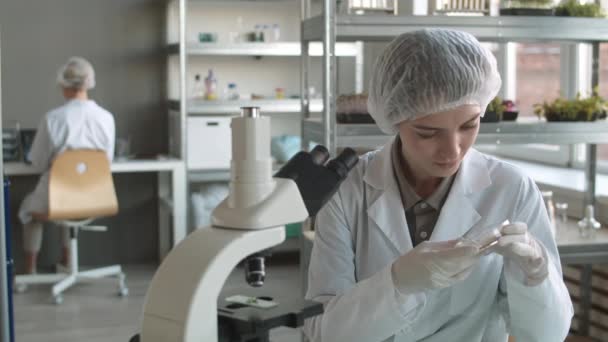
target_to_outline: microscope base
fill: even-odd
[[[305,320],[320,314],[324,311],[321,303],[301,299],[297,292],[292,295],[274,295],[263,288],[255,289],[248,287],[242,287],[221,293],[218,303],[218,316],[219,342],[268,342],[270,330],[282,326],[294,328],[302,326]],[[238,294],[245,294],[251,297],[269,297],[279,305],[269,309],[264,309],[227,302],[225,298]]]
[[[249,287],[244,287],[231,290],[221,294],[221,298],[218,302],[218,324],[219,342],[270,342],[270,330],[282,326],[296,328],[303,325],[304,320],[322,313],[324,306],[320,303],[301,299],[297,296],[289,297],[285,296],[281,297],[273,296],[273,300],[277,301],[279,305],[270,309],[262,309],[248,306],[240,307],[224,300],[232,295],[245,293],[249,296],[262,297],[270,297],[263,289],[253,289]],[[140,336],[136,335],[131,338],[129,342],[140,342]]]

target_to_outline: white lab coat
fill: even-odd
[[[523,274],[516,265],[496,253],[482,257],[474,272],[464,281],[446,289],[428,291],[404,297],[395,290],[391,277],[391,263],[413,248],[397,184],[394,178],[391,160],[391,141],[380,150],[364,155],[334,196],[317,216],[315,239],[310,261],[307,298],[325,303],[325,314],[306,321],[305,332],[312,341],[335,342],[423,341],[428,342],[498,342],[507,340],[507,332],[519,342],[562,342],[568,333],[573,312],[572,303],[562,278],[560,261],[541,194],[533,181],[514,166],[471,149],[466,155],[442,209],[430,241],[440,241],[458,238],[471,229],[487,229],[508,220],[527,222],[530,231],[547,250],[549,277],[537,287],[523,286]]]
[[[109,160],[113,159],[115,139],[115,124],[113,115],[91,100],[72,99],[62,106],[47,113],[39,125],[30,152],[30,158],[34,167],[42,173],[35,190],[27,195],[20,206],[19,217],[23,225],[32,221],[31,212],[45,213],[48,211],[48,186],[49,170],[52,162],[56,156],[67,149],[97,149],[106,151]]]

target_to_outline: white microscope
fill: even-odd
[[[259,252],[281,243],[285,238],[284,224],[303,221],[310,216],[314,216],[336,191],[358,160],[354,150],[346,149],[335,159],[328,161],[329,153],[323,146],[317,146],[309,153],[299,151],[273,178],[270,151],[270,118],[260,116],[259,107],[242,108],[241,116],[232,119],[232,153],[230,191],[228,197],[213,211],[212,226],[199,229],[192,233],[172,250],[164,260],[155,274],[147,294],[144,306],[140,342],[220,342],[218,334],[218,297],[227,278],[233,269],[241,260],[251,256],[246,263],[247,280],[250,285],[261,286],[264,280],[264,259]],[[245,340],[228,338],[229,342]],[[250,339],[257,342],[266,339]],[[131,341],[138,341],[137,335]]]

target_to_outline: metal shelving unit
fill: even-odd
[[[259,107],[263,113],[301,113],[301,103],[300,99],[262,99],[258,100],[215,101],[197,100],[189,100],[187,103],[188,115],[205,115],[212,114],[216,115],[221,114],[234,115],[239,113],[241,107],[248,106],[255,106]],[[321,99],[312,99],[310,109],[313,112],[321,112],[323,104]],[[174,110],[178,111],[180,107],[179,101],[173,100],[169,102],[169,107]]]
[[[399,34],[424,28],[447,28],[469,32],[481,40],[496,42],[550,41],[557,42],[593,42],[608,41],[608,23],[605,19],[587,18],[510,16],[480,17],[454,16],[369,16],[335,15],[330,18],[323,15],[304,20],[302,24],[302,36],[304,41],[318,41],[324,39],[327,22],[335,28],[335,38],[332,42],[357,41],[385,41],[390,40]]]
[[[302,102],[303,106],[302,143],[305,148],[312,142],[324,144],[333,154],[339,147],[365,147],[374,148],[384,144],[389,138],[374,125],[336,124],[336,90],[337,78],[335,52],[335,42],[356,41],[389,41],[399,34],[425,28],[446,28],[469,32],[482,41],[503,42],[562,42],[591,44],[592,50],[592,87],[599,85],[599,42],[608,42],[608,20],[592,18],[498,16],[494,17],[438,16],[362,16],[336,15],[335,1],[323,0],[322,15],[310,17],[311,0],[302,0],[301,12],[302,24]],[[562,144],[583,143],[587,145],[585,175],[586,182],[585,205],[595,205],[595,198],[597,143],[608,143],[608,122],[553,123],[538,121],[534,122],[518,122],[482,123],[477,141],[480,144],[529,144],[533,143]],[[311,118],[305,90],[308,86],[310,58],[306,47],[311,41],[323,41],[323,112],[320,120]],[[590,266],[586,264],[581,290],[582,308],[590,308]],[[579,323],[578,333],[585,335],[589,332],[589,310],[583,310]]]
[[[189,56],[251,56],[256,57],[269,56],[288,57],[292,56],[297,57],[301,56],[301,42],[278,42],[266,43],[246,42],[244,43],[225,44],[219,43],[190,43],[186,44],[186,54]],[[358,57],[361,53],[361,44],[355,43],[336,43],[336,54],[340,57]],[[311,56],[322,56],[323,52],[321,42],[311,43],[309,52]],[[167,52],[172,55],[179,53],[179,44],[171,44],[167,46]]]
[[[595,144],[608,143],[608,122],[575,122],[567,124],[551,122],[538,121],[534,122],[511,122],[485,123],[481,124],[476,144],[553,144],[557,142],[561,144],[591,143]],[[336,124],[336,148],[351,147],[380,147],[392,137],[382,133],[375,124]],[[320,119],[308,119],[303,122],[309,141],[318,142],[324,139],[322,123]]]
[[[310,112],[304,104],[303,117],[303,146],[307,146],[309,141],[319,138],[319,131],[323,135],[322,140],[314,140],[327,146],[330,150],[343,145],[339,138],[355,140],[357,128],[336,124],[335,118],[336,78],[335,45],[337,41],[389,41],[399,34],[430,27],[455,29],[468,32],[483,40],[497,42],[543,41],[588,43],[592,45],[594,60],[593,85],[598,85],[598,72],[599,42],[608,41],[608,20],[591,18],[539,17],[474,17],[440,16],[355,16],[335,14],[335,5],[330,1],[324,1],[324,15],[308,18],[307,8],[311,6],[304,4],[302,8],[302,45],[304,46],[312,41],[322,40],[325,48],[329,53],[324,55],[323,76],[323,91],[324,109],[321,123],[309,122]],[[579,141],[563,141],[564,133],[576,125],[566,124],[567,128],[562,129],[560,134],[552,134],[538,135],[539,140],[528,139],[527,133],[523,133],[519,139],[502,139],[504,143],[522,143],[521,137],[527,139],[528,143],[556,143],[560,144],[579,143],[598,143],[593,141],[585,141],[586,135],[582,135]],[[371,142],[382,141],[383,137],[374,133],[368,129],[361,127],[362,139]],[[307,74],[308,56],[304,53],[302,58],[303,74]],[[563,123],[551,124],[545,127],[558,129]],[[302,91],[303,103],[307,103],[306,93]],[[360,146],[362,141],[354,141]],[[308,86],[304,82],[303,90]]]
[[[177,11],[168,14],[174,14],[178,22],[178,29],[176,37],[171,36],[171,42],[166,45],[164,52],[168,58],[177,58],[178,67],[177,74],[179,93],[168,99],[168,107],[170,115],[170,144],[173,154],[179,155],[186,165],[186,191],[189,195],[194,183],[207,182],[226,182],[230,180],[230,170],[214,169],[189,169],[187,164],[187,126],[188,118],[194,116],[212,115],[216,116],[238,114],[243,106],[259,106],[263,113],[269,113],[291,115],[300,115],[302,108],[300,99],[275,99],[224,101],[209,101],[188,99],[187,77],[188,63],[196,59],[216,56],[234,59],[235,63],[250,58],[286,58],[297,63],[301,55],[301,41],[262,43],[258,42],[228,43],[203,43],[191,42],[186,39],[188,16],[188,6],[196,2],[205,3],[201,0],[177,0]],[[363,64],[362,43],[345,42],[336,45],[336,49],[338,57],[355,58],[357,78],[361,79]],[[323,51],[321,43],[312,43],[307,52],[314,56],[323,56]],[[308,109],[314,112],[321,112],[323,108],[323,101],[319,99],[313,99]],[[217,4],[229,1],[236,3],[244,0],[216,0]],[[170,3],[167,10],[174,10],[170,7],[176,3]],[[192,217],[189,206],[188,218]]]
[[[194,0],[179,0],[177,4],[178,8],[177,14],[179,26],[178,43],[168,43],[164,52],[170,57],[177,56],[179,65],[179,93],[177,99],[173,98],[168,100],[168,106],[175,125],[171,131],[171,143],[174,154],[179,155],[182,159],[187,160],[187,120],[188,116],[211,115],[231,115],[238,114],[242,106],[259,106],[264,113],[294,115],[302,113],[302,101],[298,99],[271,99],[226,101],[222,100],[208,101],[188,98],[187,91],[187,69],[188,61],[197,58],[213,56],[224,56],[232,58],[245,57],[271,57],[300,57],[302,45],[300,41],[266,42],[245,42],[233,43],[213,42],[207,43],[191,42],[186,40],[188,4],[198,2]],[[357,42],[336,43],[336,52],[338,57],[355,58],[356,74],[358,79],[362,79],[363,59],[362,44]],[[311,56],[323,56],[322,43],[313,41],[307,51]],[[306,110],[317,113],[323,110],[323,99],[313,99]],[[209,172],[211,177],[199,176],[187,177],[192,182],[208,179],[216,179],[214,170],[195,170],[199,174]],[[234,0],[235,3],[242,0]],[[197,1],[203,3],[206,1]]]

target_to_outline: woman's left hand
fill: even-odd
[[[521,269],[525,275],[525,279],[524,283],[528,286],[535,286],[541,283],[548,275],[548,270],[547,255],[543,247],[528,231],[527,224],[522,222],[514,222],[516,223],[506,225],[501,228],[502,236],[494,247],[494,251],[504,256],[504,258],[515,262]]]

